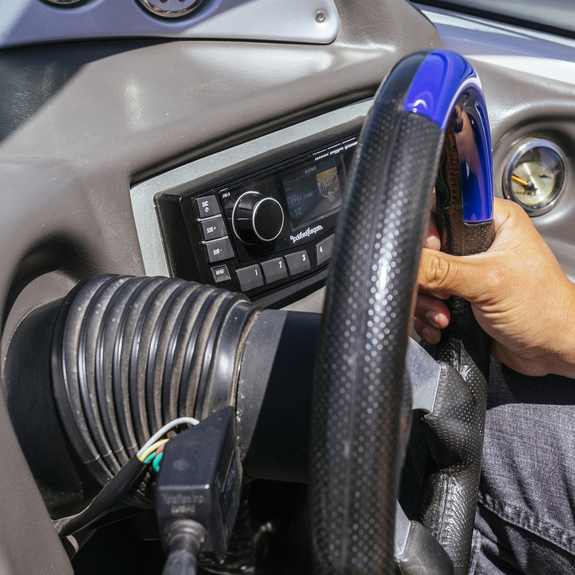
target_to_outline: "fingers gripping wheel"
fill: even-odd
[[[467,574],[469,565],[471,542],[480,475],[491,341],[477,323],[469,303],[460,298],[450,298],[451,325],[444,331],[435,355],[442,368],[433,411],[421,419],[431,447],[432,456],[425,479],[421,515],[422,522],[443,546],[452,559],[455,573]],[[493,242],[494,230],[492,218],[493,202],[491,147],[485,103],[479,86],[474,84],[471,66],[461,59],[452,61],[452,75],[457,76],[457,71],[468,78],[465,89],[459,88],[455,105],[447,118],[441,163],[436,182],[437,217],[443,251],[460,256],[476,254],[487,250]],[[412,102],[422,101],[422,87],[412,87],[412,93],[408,97]],[[445,69],[438,59],[429,69]]]
[[[491,220],[492,199],[490,147],[486,113],[479,80],[465,59],[446,51],[412,54],[399,63],[379,90],[363,130],[349,186],[341,212],[329,279],[315,377],[310,470],[313,547],[316,573],[393,573],[397,563],[403,573],[451,572],[450,562],[439,545],[428,554],[436,564],[417,561],[413,542],[426,540],[426,550],[434,546],[404,521],[404,541],[394,544],[394,517],[402,452],[400,418],[410,310],[433,183],[442,155],[445,162],[444,134],[456,120],[467,117],[472,128],[464,133],[478,143],[476,151],[481,170],[477,174],[461,154],[455,164],[459,173],[476,175],[474,180],[460,182],[459,208],[465,218],[471,213],[471,226]],[[485,403],[483,391],[485,386],[468,352],[461,367],[455,360],[455,369],[463,368],[479,378],[469,383],[449,365],[458,352],[454,351],[442,367],[427,424],[436,461],[427,482],[423,522],[449,554],[457,572],[466,573],[479,475]],[[455,421],[465,407],[470,409],[470,432],[462,438]],[[453,333],[450,349],[469,350],[470,342]],[[465,114],[451,120],[451,111],[456,103]],[[449,450],[455,437],[462,445],[461,449]],[[454,175],[442,166],[443,179]],[[456,476],[465,467],[466,475]]]

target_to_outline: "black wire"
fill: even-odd
[[[168,555],[162,575],[196,575],[197,571],[197,558],[206,540],[206,531],[202,524],[190,519],[176,519],[167,525],[163,534],[162,540],[167,550]]]
[[[197,571],[197,558],[193,555],[184,551],[175,551],[170,553],[166,562],[162,575],[196,575]]]
[[[73,516],[56,520],[54,523],[57,533],[62,537],[70,535],[88,526],[103,516],[121,500],[128,490],[135,482],[147,466],[134,455],[119,471],[83,511]]]

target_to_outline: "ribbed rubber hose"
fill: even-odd
[[[333,258],[331,263],[314,386],[310,463],[311,487],[312,541],[316,574],[392,574],[396,568],[393,556],[394,520],[400,464],[399,421],[411,305],[443,135],[437,124],[427,118],[403,111],[403,99],[413,76],[426,54],[419,53],[404,59],[401,74],[392,74],[377,96],[361,136],[358,153],[340,215]]]
[[[159,427],[179,417],[192,416],[200,420],[235,401],[235,382],[245,339],[260,310],[243,296],[220,289],[175,279],[107,275],[98,277],[72,290],[62,304],[55,324],[52,345],[52,380],[57,409],[68,438],[80,459],[102,486],[106,485]],[[153,502],[153,494],[149,489],[152,479],[148,474],[132,503],[150,506]]]

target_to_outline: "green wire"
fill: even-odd
[[[155,457],[152,465],[154,470],[158,473],[159,471],[159,465],[162,459],[163,455],[163,451],[156,457]]]
[[[149,455],[144,461],[143,463],[145,464],[150,463],[153,461],[156,456],[156,452],[155,451]]]

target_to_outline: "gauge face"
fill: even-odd
[[[158,16],[166,18],[177,18],[189,14],[199,6],[201,0],[139,0],[142,5],[148,10]]]
[[[506,172],[505,190],[508,197],[516,201],[531,215],[538,215],[546,212],[553,206],[562,190],[565,178],[565,164],[564,155],[559,147],[547,140],[533,140],[520,147],[512,158]]]

